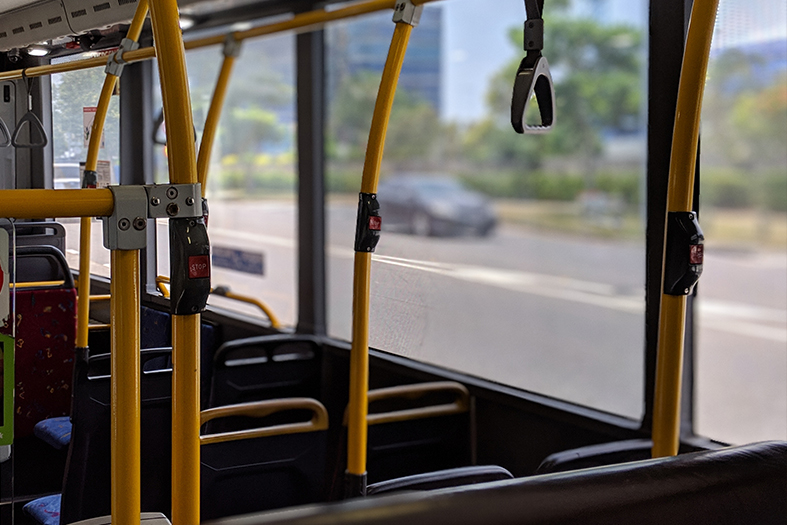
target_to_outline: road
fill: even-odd
[[[502,227],[491,238],[422,238],[386,231],[375,255],[372,272],[371,343],[374,347],[496,381],[637,419],[642,413],[644,352],[644,242],[603,240]],[[734,443],[776,438],[787,439],[787,253],[725,253],[708,246],[697,315],[696,431]],[[288,324],[295,323],[296,253],[296,218],[292,202],[211,202],[211,244],[265,253],[265,274],[262,278],[214,267],[213,284],[229,284],[235,291],[260,297]],[[351,324],[352,265],[355,205],[338,203],[328,207],[329,334],[349,340]],[[159,224],[159,246],[166,245],[166,224]],[[106,254],[101,254],[93,269],[106,271]],[[160,249],[160,269],[168,268],[165,251]],[[229,305],[216,298],[216,305]]]

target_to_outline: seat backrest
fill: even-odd
[[[76,333],[76,292],[72,276],[62,252],[52,246],[18,246],[16,250],[16,294],[15,411],[14,432],[16,439],[32,434],[35,424],[44,419],[68,415],[70,411],[72,379]],[[22,287],[22,283],[63,281],[58,285],[44,285],[36,287]],[[11,326],[3,326],[2,333],[11,335]]]
[[[61,253],[65,253],[66,247],[65,236],[66,232],[64,227],[61,223],[53,221],[16,221],[13,227],[17,246],[52,246],[58,249]],[[0,222],[0,227],[4,228],[10,232],[11,228],[10,223]]]
[[[550,455],[542,461],[536,471],[537,474],[543,474],[588,468],[649,459],[651,457],[652,441],[648,439],[636,439],[596,444],[558,452]]]
[[[680,455],[673,457],[440,490],[368,498],[330,505],[321,505],[244,518],[244,525],[314,525],[328,523],[363,523],[367,525],[433,525],[437,523],[450,523],[454,525],[498,525],[573,524],[592,525],[626,523],[642,525],[699,525],[738,524],[781,525],[787,522],[787,442],[777,441]]]
[[[513,475],[507,470],[498,466],[485,465],[479,466],[462,467],[419,474],[378,482],[367,487],[367,496],[386,494],[404,491],[426,491],[509,479],[513,479]]]
[[[368,481],[372,483],[395,478],[471,465],[470,432],[470,411],[469,394],[464,386],[455,382],[432,382],[373,390],[368,393],[369,403],[367,459]]]
[[[325,407],[316,400],[304,398],[270,400],[216,408],[203,412],[203,422],[207,421],[213,411],[224,417],[255,416],[266,417],[282,411],[307,411],[311,418],[297,422],[217,434],[204,434],[201,439],[201,520],[206,520],[322,501],[325,496],[325,463],[328,417]]]
[[[68,523],[109,514],[111,510],[110,431],[111,406],[110,401],[110,354],[101,354],[88,357],[83,355],[77,359],[74,390],[73,427],[64,480],[61,508],[61,523]],[[171,456],[171,348],[141,350],[141,444],[142,510],[169,513],[170,504]]]
[[[213,359],[213,369],[208,406],[215,407],[261,400],[299,397],[320,398],[320,387],[322,347],[318,338],[307,335],[281,334],[240,339],[225,343],[217,350]]]

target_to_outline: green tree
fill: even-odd
[[[530,168],[540,166],[546,157],[558,155],[578,156],[588,174],[592,174],[596,160],[602,151],[602,133],[609,130],[624,131],[636,129],[640,123],[642,35],[638,29],[621,25],[603,25],[591,19],[570,17],[560,6],[552,6],[545,14],[545,37],[544,54],[548,59],[553,76],[556,98],[556,125],[549,135],[519,137],[513,134],[507,121],[510,109],[512,87],[520,59],[513,60],[491,80],[487,97],[490,117],[468,131],[467,140],[470,155],[477,159],[498,158],[502,164],[518,163]],[[509,33],[511,42],[520,50],[523,37],[522,29],[514,28]]]

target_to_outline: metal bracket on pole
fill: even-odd
[[[148,242],[146,232],[148,212],[147,199],[147,194],[143,186],[109,186],[114,198],[114,207],[112,215],[108,217],[102,217],[103,225],[103,243],[106,248],[112,250],[135,250],[144,248]]]
[[[235,58],[239,56],[241,48],[241,42],[235,38],[233,33],[229,33],[226,37],[224,41],[223,54],[226,57],[231,57]]]
[[[102,218],[104,225],[103,234],[104,246],[111,250],[132,250],[145,248],[147,241],[146,231],[148,219],[165,218],[202,218],[202,208],[201,188],[199,184],[172,184],[170,185],[150,185],[108,186],[114,197],[114,207],[112,215]]]
[[[414,5],[411,0],[400,0],[395,4],[393,18],[393,22],[398,23],[405,23],[415,27],[419,24],[424,6],[422,5]]]
[[[105,69],[105,73],[120,77],[127,62],[123,58],[123,54],[128,51],[132,51],[139,48],[139,43],[128,38],[123,38],[116,52],[109,56],[107,62]]]

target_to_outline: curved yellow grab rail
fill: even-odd
[[[328,414],[326,409],[319,401],[309,398],[288,398],[245,403],[214,408],[201,412],[201,423],[204,424],[211,420],[224,417],[243,416],[260,418],[276,413],[288,410],[309,410],[313,413],[311,420],[304,422],[285,424],[239,431],[204,435],[199,438],[202,445],[277,435],[281,435],[328,430]]]
[[[88,333],[90,302],[90,271],[92,228],[92,217],[81,217],[80,222],[80,241],[77,312],[77,329],[76,348],[88,348]],[[107,71],[97,105],[96,112],[92,125],[85,166],[85,174],[96,171],[102,133],[111,98],[119,77]],[[126,38],[134,42],[138,40],[148,12],[148,0],[140,0],[138,4]]]
[[[266,24],[243,31],[232,33],[234,39],[240,41],[251,38],[255,38],[291,30],[313,30],[329,22],[341,20],[394,8],[397,0],[370,0],[332,10],[321,9],[295,15],[289,20]],[[87,69],[104,66],[106,62],[106,57],[95,57],[65,63],[30,67],[30,68],[0,72],[0,81],[21,79],[23,72],[28,78]],[[156,52],[154,46],[126,52],[122,54],[123,60],[130,63],[155,58]],[[220,45],[226,37],[220,35],[185,42],[185,50],[196,49],[213,45]],[[424,4],[435,0],[414,0],[415,5]]]
[[[378,413],[368,413],[367,418],[367,425],[372,425],[413,420],[468,412],[470,408],[470,394],[466,387],[460,383],[449,381],[402,385],[372,390],[368,392],[368,401],[369,405],[377,401],[396,398],[414,400],[420,398],[429,393],[438,392],[452,393],[456,398],[451,402],[435,405]],[[345,410],[343,424],[347,424],[349,411]]]
[[[200,313],[185,315],[172,315],[173,365],[172,434],[172,525],[197,525],[200,520],[200,406],[200,364],[199,355],[200,333]],[[151,0],[150,11],[161,86],[164,116],[170,131],[167,135],[170,182],[176,184],[197,184],[196,154],[190,94],[186,69],[185,51],[179,24],[177,0]]]
[[[350,360],[350,382],[348,416],[348,451],[346,483],[348,497],[366,495],[366,468],[369,358],[368,353],[371,252],[356,251],[354,258],[352,341]],[[361,198],[371,198],[376,193],[387,128],[397,84],[413,25],[403,21],[396,23],[387,59],[384,68],[372,119],[364,166],[361,188]],[[396,17],[399,12],[398,5],[411,9],[413,4],[403,1],[397,3]]]
[[[260,309],[268,318],[272,327],[277,329],[282,326],[278,318],[270,308],[261,301],[253,297],[235,293],[231,291],[229,287],[225,286],[219,286],[211,289],[211,294],[226,297],[226,298],[253,305]],[[156,277],[156,286],[165,298],[170,298],[170,293],[167,285],[170,281],[169,277],[160,275]]]
[[[213,144],[220,119],[221,113],[233,67],[240,50],[240,41],[234,39],[232,35],[228,35],[224,47],[224,57],[212,98],[205,124],[198,154],[197,165],[198,179],[201,185],[202,196],[205,197],[207,188],[207,180]]]
[[[667,212],[688,212],[692,210],[694,181],[701,108],[709,54],[717,8],[719,0],[694,0],[685,47],[680,79],[670,162]],[[662,292],[661,299],[653,425],[653,457],[676,455],[679,447],[683,348],[685,329],[686,295],[670,295]],[[663,277],[666,259],[661,266]]]

